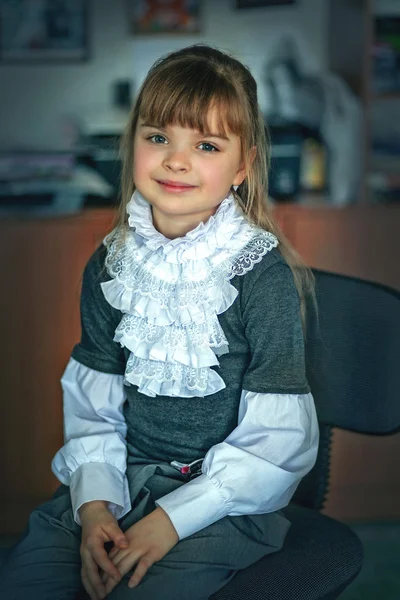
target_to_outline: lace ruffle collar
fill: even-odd
[[[279,243],[275,236],[250,224],[236,204],[232,195],[223,200],[215,214],[183,237],[172,240],[165,237],[154,228],[150,204],[136,191],[127,207],[129,228],[126,235],[117,228],[103,240],[107,248],[106,267],[112,279],[100,285],[109,304],[124,313],[115,333],[114,340],[130,351],[125,373],[125,383],[137,385],[140,392],[151,397],[158,395],[186,397],[201,397],[218,392],[225,387],[224,381],[213,368],[219,365],[218,356],[228,352],[228,343],[217,317],[231,306],[237,295],[237,289],[229,282],[235,275],[244,275],[270,250]]]

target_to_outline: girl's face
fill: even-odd
[[[155,225],[163,234],[162,227],[168,231],[168,221],[187,229],[179,235],[183,235],[214,214],[219,205],[228,194],[232,185],[240,185],[245,176],[241,158],[240,137],[228,132],[226,138],[217,136],[217,111],[213,109],[209,113],[208,124],[211,131],[202,136],[199,131],[177,125],[171,125],[163,129],[139,119],[134,140],[134,182],[137,189],[152,206]]]

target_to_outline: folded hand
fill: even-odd
[[[82,562],[81,576],[84,587],[92,600],[100,600],[106,597],[105,586],[101,579],[99,569],[106,573],[116,584],[120,581],[121,576],[118,570],[110,559],[104,547],[105,542],[113,542],[115,548],[128,548],[128,542],[117,521],[107,507],[107,502],[101,501],[93,501],[85,504],[79,510],[82,526],[81,558]]]
[[[176,531],[166,512],[159,507],[124,532],[128,542],[128,547],[122,549],[115,546],[109,553],[109,558],[116,567],[122,577],[136,565],[134,572],[128,583],[131,588],[137,586],[150,567],[156,562],[160,560],[178,543],[179,539]],[[104,572],[103,577],[107,595],[111,592],[118,582]]]

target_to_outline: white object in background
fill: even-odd
[[[334,74],[321,75],[320,83],[324,92],[324,108],[320,128],[321,134],[329,150],[328,165],[328,173],[330,200],[333,205],[340,206],[346,205],[356,201],[359,191],[361,172],[361,159],[364,143],[363,139],[362,114],[360,103],[345,82]]]
[[[50,178],[22,181],[0,182],[0,196],[15,196],[15,205],[11,204],[0,207],[0,216],[14,214],[17,210],[36,217],[49,216],[61,216],[75,214],[83,208],[86,197],[90,195],[101,197],[112,201],[115,193],[113,187],[98,173],[93,169],[84,165],[77,165],[71,177],[64,179]],[[18,198],[25,195],[37,196],[38,204],[25,205],[21,208],[17,208],[18,204]],[[53,198],[51,204],[40,205],[40,197],[47,194],[52,194]]]
[[[282,37],[273,50],[265,68],[266,98],[266,111],[267,119],[276,118],[291,123],[296,123],[313,128],[318,129],[323,111],[323,97],[317,77],[306,75],[300,63],[300,54],[295,40],[290,37]]]
[[[79,117],[82,133],[89,138],[92,136],[103,135],[119,136],[123,133],[125,128],[128,123],[130,111],[126,109],[117,107],[91,107],[91,109],[84,112]]]

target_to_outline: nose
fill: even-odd
[[[168,151],[163,161],[163,165],[165,169],[175,172],[186,172],[190,170],[191,166],[189,154],[187,151],[170,148]]]

